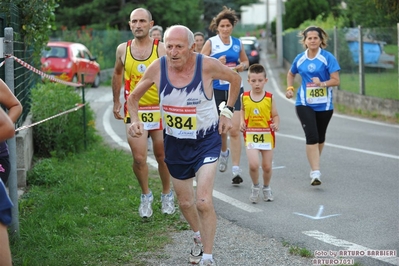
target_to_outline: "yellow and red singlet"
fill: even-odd
[[[144,73],[148,66],[154,61],[159,58],[158,52],[158,48],[159,40],[154,40],[151,53],[147,59],[141,60],[134,58],[131,52],[131,48],[132,40],[128,40],[126,47],[126,53],[124,65],[124,78],[125,82],[124,93],[125,103],[124,105],[125,123],[127,123],[130,117],[127,110],[127,105],[126,101],[131,93],[135,88],[137,84],[143,76]],[[156,109],[159,104],[159,99],[157,87],[156,88],[155,83],[145,94],[139,101],[139,107],[146,107],[153,106],[149,109]],[[144,118],[140,114],[139,113],[140,119]]]
[[[252,100],[250,95],[250,91],[243,92],[242,101],[245,114],[245,122],[247,129],[244,133],[244,139],[247,147],[251,148],[268,150],[275,148],[275,138],[274,131],[270,130],[270,125],[272,122],[271,112],[272,110],[272,94],[266,91],[264,96],[261,101],[256,102]]]

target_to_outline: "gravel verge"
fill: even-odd
[[[218,216],[217,227],[213,255],[218,266],[231,266],[235,265],[250,266],[266,265],[275,266],[291,266],[312,265],[311,259],[289,254],[289,247],[284,246],[280,241],[257,233],[249,229],[240,227],[229,221],[223,218]],[[185,266],[189,265],[188,258],[192,244],[192,236],[193,234],[191,230],[185,230],[171,233],[172,241],[159,251],[146,254],[144,260],[148,265],[155,266]]]

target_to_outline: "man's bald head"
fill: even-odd
[[[151,21],[152,21],[152,15],[149,10],[148,10],[144,8],[138,8],[136,9],[135,9],[131,12],[130,17],[131,18],[134,12],[141,11],[142,11],[146,12],[148,16],[148,20]]]
[[[181,25],[175,25],[170,27],[165,31],[164,38],[164,39],[166,43],[166,38],[170,35],[176,36],[177,35],[181,35],[179,36],[185,35],[187,36],[188,46],[191,47],[192,47],[195,42],[194,37],[194,35],[190,29],[185,26]]]

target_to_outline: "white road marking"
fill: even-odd
[[[399,160],[399,156],[390,154],[375,152],[361,149],[353,148],[345,146],[328,143],[325,143],[325,146],[328,146],[338,148],[340,149],[353,151],[357,152],[362,153],[379,156],[382,157],[390,158]],[[305,138],[292,135],[284,134],[280,133],[276,133],[277,136],[285,137],[289,138],[294,139],[305,141]]]
[[[336,216],[338,216],[341,214],[336,214],[324,216],[321,216],[323,212],[324,208],[324,206],[322,205],[320,205],[319,209],[316,215],[314,216],[312,216],[296,212],[294,212],[294,214],[306,217],[312,219],[316,220],[328,218]]]
[[[251,213],[258,212],[262,212],[262,210],[254,207],[248,204],[244,203],[226,195],[215,190],[213,190],[213,197],[214,197],[225,202],[243,210]]]
[[[373,249],[368,248],[348,241],[336,238],[337,237],[315,230],[311,231],[303,231],[302,233],[309,236],[326,243],[329,244],[339,247],[346,250],[355,251],[373,251]],[[395,265],[399,265],[399,261],[398,257],[385,257],[369,256],[372,258],[385,262]]]
[[[110,118],[112,115],[112,106],[109,106],[104,113],[103,119],[103,123],[104,129],[107,133],[113,140],[115,142],[122,147],[130,152],[130,148],[127,142],[118,136],[115,132],[110,124]],[[158,167],[157,161],[149,156],[147,158],[147,163],[156,168]]]

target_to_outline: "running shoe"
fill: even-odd
[[[202,260],[202,258],[199,264],[201,266],[216,266],[216,262],[212,259]]]
[[[243,180],[240,175],[241,173],[241,169],[240,169],[236,171],[233,171],[233,175],[232,184],[236,184],[235,185],[239,184],[243,182]]]
[[[249,198],[250,202],[254,203],[258,203],[259,199],[260,189],[260,187],[255,187],[253,184],[251,187],[251,194]]]
[[[189,257],[189,262],[192,264],[197,264],[201,261],[203,253],[203,246],[201,242],[201,238],[199,237],[194,236],[194,245],[192,249],[191,250]]]
[[[321,185],[321,183],[320,176],[321,176],[320,172],[316,172],[312,171],[310,174],[311,181],[311,185],[314,186]]]
[[[153,196],[152,192],[151,191],[148,195],[142,194],[141,195],[141,202],[139,208],[139,215],[143,218],[148,218],[152,216],[153,212],[152,208]]]
[[[267,188],[263,188],[264,201],[269,202],[273,201],[274,197],[273,199],[273,194],[271,188],[265,189]]]
[[[225,172],[227,168],[229,156],[230,155],[230,151],[231,150],[227,149],[228,154],[229,155],[225,156],[221,154],[219,158],[219,171],[221,172]]]
[[[174,195],[172,189],[169,194],[161,194],[161,198],[162,206],[161,210],[163,214],[168,214],[170,215],[174,213],[175,211]]]

